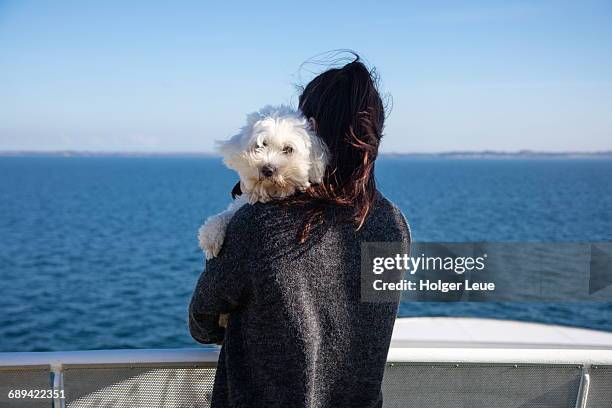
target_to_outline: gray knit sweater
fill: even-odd
[[[382,406],[381,383],[399,298],[389,303],[367,303],[360,301],[360,242],[402,242],[408,247],[410,239],[409,228],[401,212],[378,192],[375,203],[363,227],[357,232],[354,224],[345,222],[348,210],[333,206],[326,210],[325,221],[313,230],[308,241],[300,246],[295,238],[304,216],[304,209],[270,204],[246,205],[236,213],[229,225],[224,245],[218,257],[209,261],[196,286],[189,309],[189,327],[194,339],[204,344],[223,341],[214,386],[212,407],[313,408],[366,408]],[[218,326],[219,314],[230,312],[227,330]]]

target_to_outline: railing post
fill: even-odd
[[[64,390],[63,373],[62,367],[61,363],[55,363],[51,365],[51,371],[53,374],[53,408],[65,408],[65,399],[61,397],[63,397]],[[56,390],[58,395],[56,397]]]
[[[589,390],[590,382],[590,364],[585,364],[582,369],[582,374],[577,396],[575,408],[586,408]]]

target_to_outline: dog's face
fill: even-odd
[[[240,133],[219,145],[225,164],[239,173],[242,191],[249,194],[251,202],[265,202],[271,199],[287,197],[299,190],[304,190],[312,183],[320,183],[327,164],[327,148],[311,129],[307,119],[286,107],[267,107],[247,117],[247,125],[242,128]]]

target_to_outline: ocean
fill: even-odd
[[[0,167],[0,351],[35,351],[124,348],[167,348],[196,346],[187,331],[186,311],[193,287],[203,268],[203,256],[197,245],[196,231],[206,217],[226,208],[237,176],[214,157],[0,157]],[[379,159],[376,172],[379,189],[404,212],[410,223],[414,241],[543,242],[612,242],[612,159],[472,159],[384,157]],[[476,316],[544,322],[612,331],[612,303],[602,302],[535,303],[520,302],[454,303],[402,302],[399,316]]]

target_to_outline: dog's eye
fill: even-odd
[[[282,151],[285,154],[291,154],[293,152],[293,148],[290,146],[285,146]]]
[[[266,141],[262,141],[261,145],[262,147],[266,147],[267,146],[267,142]]]

